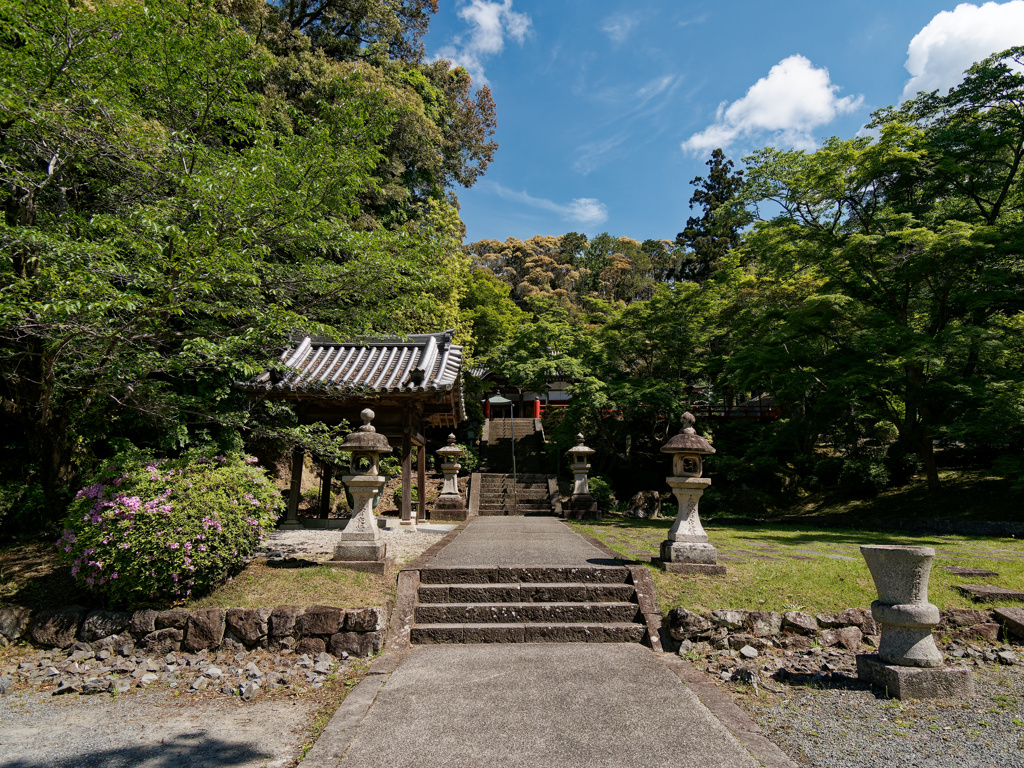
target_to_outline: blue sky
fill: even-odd
[[[458,190],[468,241],[582,232],[592,236],[604,231],[634,238],[672,238],[686,225],[692,178],[703,173],[712,148],[722,145],[735,161],[765,145],[813,149],[825,136],[853,137],[874,109],[895,103],[918,90],[950,87],[970,62],[1015,44],[1024,44],[1024,0],[964,3],[917,0],[841,0],[768,3],[763,0],[676,1],[664,0],[443,0],[426,39],[428,57],[450,59],[468,68],[476,83],[489,85],[498,107],[497,153],[486,174],[469,190]]]

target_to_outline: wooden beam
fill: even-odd
[[[322,480],[320,498],[320,518],[328,518],[331,506],[331,497],[332,465],[326,461],[321,461],[321,472]]]
[[[426,459],[426,448],[424,444],[417,448],[418,458],[417,457],[418,483],[418,517],[421,521],[427,519],[426,506],[426,492],[425,481]]]
[[[289,496],[286,511],[286,519],[280,524],[280,528],[302,528],[301,524],[297,518],[297,512],[301,491],[301,487],[304,459],[304,449],[300,446],[295,446],[292,455],[292,461]]]
[[[402,483],[402,494],[400,515],[402,524],[408,524],[412,523],[411,501],[412,479],[412,461],[411,457],[412,449],[412,415],[410,410],[406,409],[403,415],[405,426],[402,436],[401,453]]]

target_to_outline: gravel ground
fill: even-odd
[[[342,530],[279,530],[270,533],[262,547],[268,553],[279,552],[285,557],[322,561],[330,558],[341,538]],[[412,561],[454,528],[456,524],[438,524],[426,523],[414,526],[401,526],[397,519],[386,518],[388,527],[381,532],[389,556],[394,556],[398,565]]]
[[[976,695],[968,701],[921,701],[888,699],[857,680],[852,667],[852,653],[848,659],[831,656],[826,662],[837,671],[814,675],[754,675],[761,682],[756,688],[748,683],[724,683],[734,693],[734,698],[764,729],[766,736],[780,746],[798,765],[830,768],[1024,768],[1024,665],[974,664]]]
[[[72,696],[55,697],[37,689],[25,689],[0,697],[0,766],[7,768],[87,767],[118,768],[187,768],[225,766],[240,768],[278,768],[295,763],[319,700],[314,697],[264,699],[249,703],[225,697],[193,697],[163,688],[134,692],[126,695]]]

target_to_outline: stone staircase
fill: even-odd
[[[542,458],[544,451],[544,438],[540,420],[531,418],[503,419],[489,419],[485,427],[481,458],[484,468],[490,472],[512,472],[512,456],[514,451],[516,469],[519,474],[539,474],[543,472]]]
[[[535,474],[519,474],[514,484],[512,474],[501,474],[491,473],[478,475],[477,479],[480,484],[479,506],[476,512],[482,516],[509,515],[549,515],[553,513],[548,475]]]
[[[410,640],[415,644],[557,642],[623,642],[636,643],[644,641],[646,628],[630,570],[620,566],[588,566],[584,567],[442,567],[426,568],[421,570]]]

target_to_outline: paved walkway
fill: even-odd
[[[303,768],[505,768],[694,767],[749,768],[793,765],[730,703],[720,698],[717,717],[681,679],[694,671],[673,655],[659,655],[638,644],[557,644],[461,645],[416,646],[405,651],[396,664],[382,660],[348,697],[303,764]],[[587,566],[612,564],[605,554],[555,518],[476,518],[426,566]],[[724,713],[732,730],[719,719]],[[753,743],[757,759],[747,750]]]

